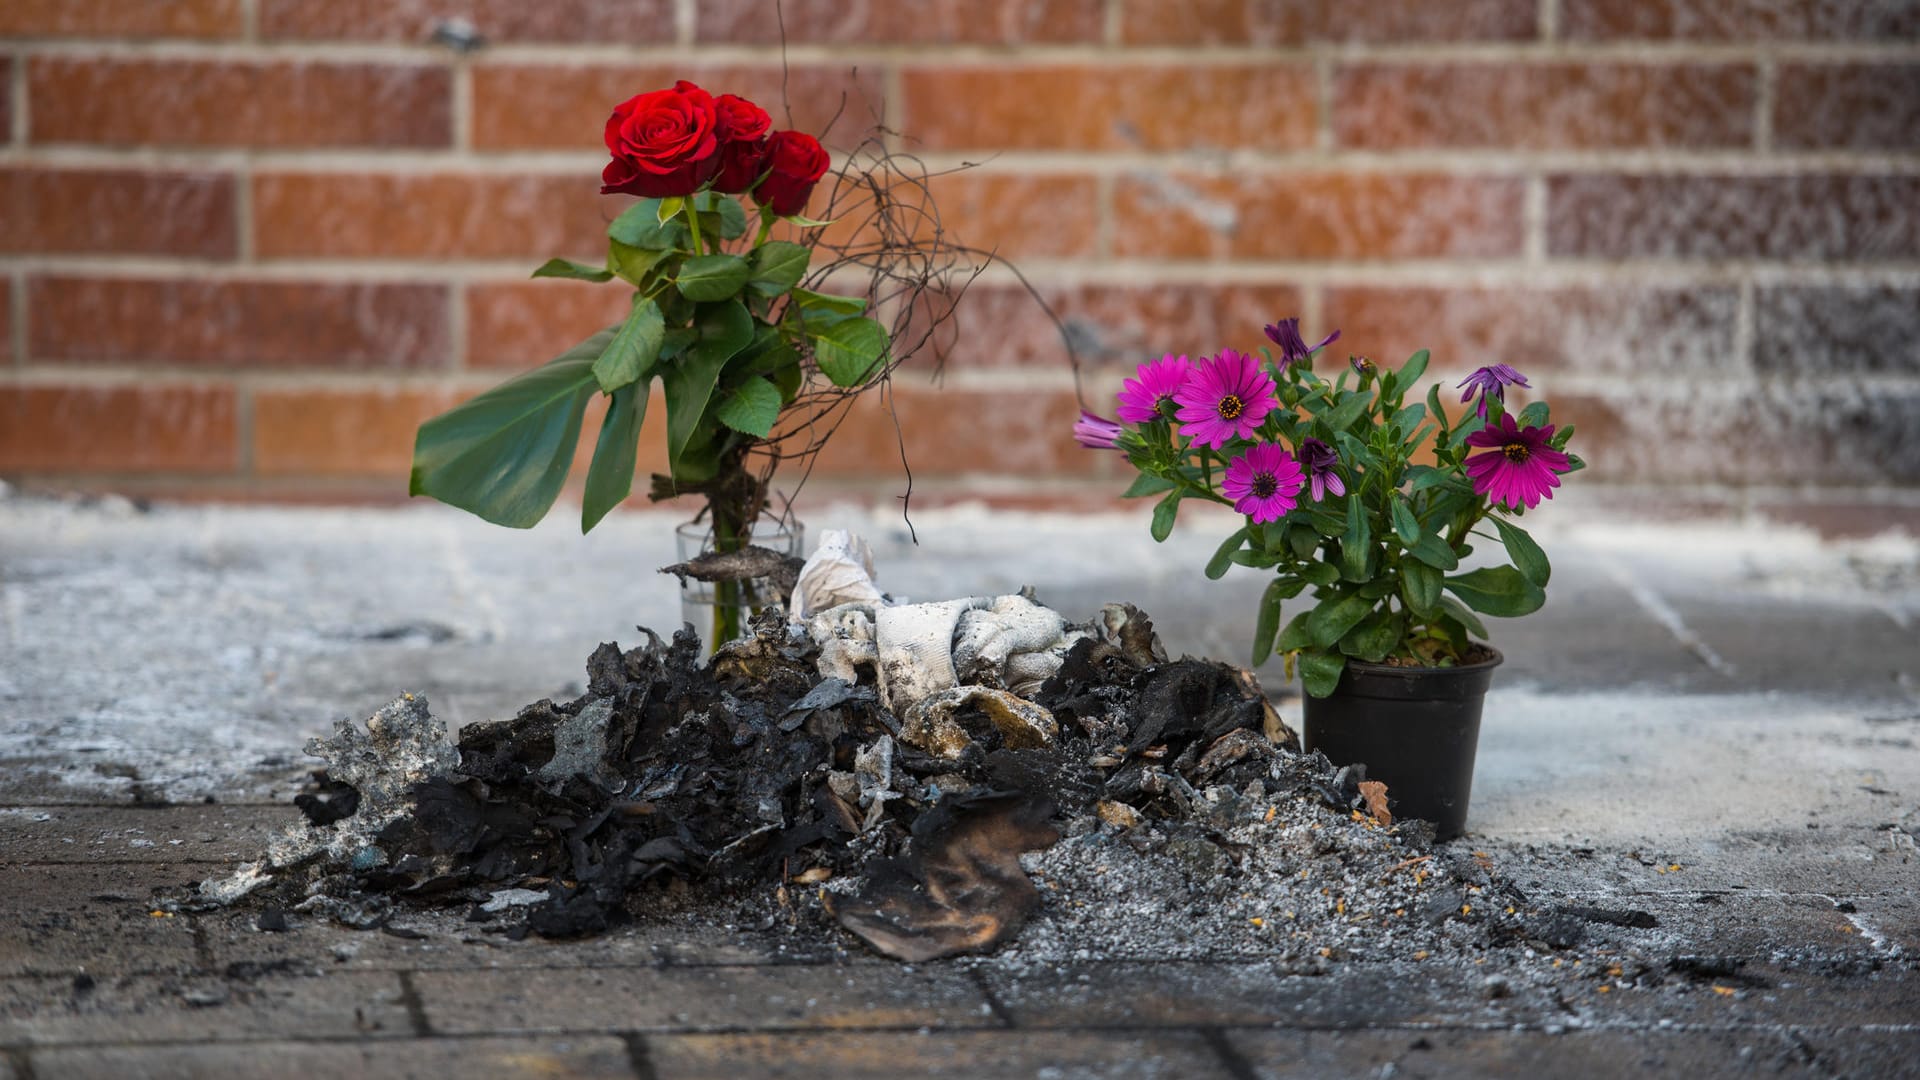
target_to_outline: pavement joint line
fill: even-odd
[[[637,1032],[620,1032],[619,1036],[625,1045],[629,1063],[637,1080],[658,1080],[658,1073],[652,1063],[650,1051],[644,1034]]]
[[[1258,1080],[1258,1074],[1250,1061],[1235,1048],[1227,1037],[1225,1029],[1218,1026],[1208,1026],[1200,1030],[1201,1036],[1233,1080]]]
[[[1011,1029],[1017,1026],[1009,1012],[983,971],[978,965],[968,969],[967,974],[970,980],[986,1001],[991,1014],[1006,1027]]]

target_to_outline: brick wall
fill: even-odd
[[[1102,396],[1143,355],[1256,344],[1260,322],[1297,311],[1313,332],[1344,327],[1341,347],[1393,361],[1427,345],[1446,374],[1500,359],[1527,371],[1579,427],[1596,483],[1911,503],[1920,485],[1920,0],[787,0],[785,62],[771,0],[7,0],[0,21],[0,474],[31,483],[177,494],[325,498],[399,494],[417,420],[611,320],[623,302],[616,289],[526,279],[552,253],[594,259],[617,201],[597,195],[600,126],[612,102],[683,75],[774,103],[786,89],[797,127],[817,127],[845,98],[856,117],[877,112],[935,167],[988,162],[936,189],[948,224],[965,241],[1015,257],[1065,318],[1088,359],[1088,392]],[[974,286],[963,311],[966,334],[940,388],[908,379],[893,401],[922,491],[1039,499],[1117,487],[1113,460],[1072,446],[1073,384],[1057,334],[998,267]],[[893,431],[877,400],[820,462],[820,482],[879,493],[899,490]],[[487,41],[466,55],[431,40],[441,17],[466,18]]]

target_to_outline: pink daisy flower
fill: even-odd
[[[1096,414],[1082,410],[1079,419],[1073,426],[1073,434],[1081,446],[1093,449],[1116,449],[1117,440],[1125,430],[1120,425]]]
[[[1260,443],[1251,447],[1233,459],[1226,469],[1222,483],[1222,492],[1233,501],[1236,511],[1246,515],[1256,524],[1278,520],[1294,508],[1306,478],[1296,458],[1277,443]]]
[[[1511,509],[1536,507],[1543,498],[1552,498],[1552,488],[1559,486],[1558,474],[1570,471],[1571,465],[1566,455],[1548,445],[1555,426],[1519,428],[1511,414],[1502,414],[1498,426],[1491,425],[1467,437],[1468,446],[1494,448],[1492,452],[1468,458],[1464,466],[1477,492]]]
[[[1174,394],[1181,434],[1192,437],[1198,445],[1219,449],[1234,437],[1251,438],[1275,403],[1275,384],[1252,357],[1227,348],[1216,357],[1199,362],[1184,385]]]
[[[1186,356],[1167,354],[1158,360],[1145,363],[1138,367],[1135,378],[1126,380],[1118,396],[1118,419],[1124,423],[1145,423],[1169,415],[1174,407],[1175,395],[1188,378],[1193,366]]]

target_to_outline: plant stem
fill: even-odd
[[[708,647],[713,650],[739,636],[743,628],[739,597],[743,582],[728,580],[715,582],[712,638]],[[730,511],[725,509],[717,501],[709,504],[712,511],[714,551],[723,553],[741,550],[747,545],[751,524],[736,521]]]
[[[753,246],[757,248],[763,245],[768,238],[775,220],[774,216],[763,214],[761,224],[757,232]]]
[[[695,255],[705,254],[698,219],[698,211],[695,205],[695,197],[688,196],[684,205],[684,210],[689,226],[692,250]]]

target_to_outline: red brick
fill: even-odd
[[[145,385],[134,387],[23,386],[0,386],[0,469],[25,472],[181,471],[198,473],[231,470],[237,462],[235,394],[230,387]]]
[[[208,39],[237,37],[242,29],[241,0],[10,0],[0,7],[0,36],[17,37],[61,36],[100,38],[149,38],[164,37]]]
[[[476,284],[466,289],[467,335],[467,363],[470,367],[520,370],[536,367],[602,329],[622,320],[631,306],[633,290],[623,282],[601,284],[556,280]]]
[[[489,43],[522,42],[573,42],[603,44],[673,44],[676,38],[673,0],[381,0],[260,0],[260,33],[266,39],[428,41],[443,20],[464,19]]]
[[[1920,63],[1865,65],[1785,65],[1779,70],[1772,117],[1775,146],[1784,149],[1920,150]]]
[[[1130,176],[1118,182],[1114,202],[1115,253],[1124,256],[1181,258],[1342,259],[1511,256],[1519,254],[1523,246],[1522,187],[1519,179],[1399,173],[1242,175],[1230,177],[1173,176],[1161,178]]]
[[[815,469],[823,477],[904,477],[901,444],[904,439],[906,461],[916,478],[970,475],[1003,477],[1008,476],[1089,475],[1101,466],[1097,455],[1076,444],[1070,432],[1079,408],[1071,391],[940,389],[899,380],[890,393],[870,392],[861,396],[820,455]],[[801,470],[793,469],[780,475],[793,480]]]
[[[1870,40],[1920,37],[1920,0],[1560,0],[1559,26],[1562,37],[1579,40],[1666,39],[1719,40]]]
[[[1595,175],[1553,177],[1549,181],[1547,241],[1550,254],[1589,257],[1767,258],[1820,260],[1910,259],[1920,255],[1920,216],[1911,211],[1920,201],[1920,176],[1816,175],[1787,176]]]
[[[14,129],[12,99],[14,60],[10,57],[0,57],[0,134],[11,140]]]
[[[1533,38],[1537,33],[1535,0],[1368,0],[1364,3],[1336,0],[1122,0],[1122,36],[1127,45],[1172,45],[1289,46],[1328,42],[1451,42],[1485,40],[1515,41]]]
[[[948,242],[1013,258],[1091,256],[1095,251],[1098,217],[1095,182],[1090,177],[1040,174],[1006,175],[988,169],[938,177],[929,185],[940,230]],[[933,218],[915,215],[919,222],[918,236],[929,237],[934,234]]]
[[[1751,66],[1556,64],[1367,64],[1339,68],[1332,97],[1335,138],[1340,146],[1357,148],[1512,147],[1535,149],[1674,147],[1737,147],[1751,144],[1758,72]]]
[[[13,286],[11,278],[0,278],[0,363],[10,363],[13,358],[13,325],[12,314],[13,310],[12,295]]]
[[[1714,375],[1733,362],[1738,293],[1733,287],[1531,287],[1448,289],[1443,287],[1330,287],[1322,301],[1327,326],[1343,330],[1336,353],[1367,355],[1384,365],[1397,366],[1419,348],[1431,350],[1433,372],[1457,376],[1485,364],[1507,363],[1526,373],[1565,371],[1654,377]]]
[[[538,262],[559,254],[594,256],[604,253],[606,225],[632,200],[599,195],[599,177],[590,173],[541,175],[465,173],[384,174],[328,173],[258,175],[253,186],[256,251],[262,257],[526,258]]]
[[[345,391],[310,389],[260,391],[254,398],[253,469],[263,476],[390,477],[397,490],[406,490],[418,425],[479,392],[395,388]],[[664,409],[656,389],[641,435],[635,489],[644,500],[645,474],[666,468]],[[588,406],[573,462],[572,479],[583,480],[606,409],[605,399],[597,396]]]
[[[32,141],[192,146],[313,147],[430,147],[451,144],[451,74],[443,67],[418,65],[265,61],[259,62],[52,57],[33,57],[28,70]],[[132,102],[157,103],[149,107],[129,107]]]
[[[0,201],[8,210],[0,222],[0,250],[22,253],[58,253],[191,256],[230,258],[237,253],[234,180],[227,174],[109,170],[0,168]]]
[[[755,100],[772,115],[776,128],[790,127],[811,133],[831,147],[847,147],[861,140],[876,121],[882,95],[877,69],[794,65],[784,78],[779,65],[659,64],[607,67],[603,66],[480,64],[473,70],[473,142],[479,149],[604,149],[604,125],[614,106],[638,93],[669,86],[682,77],[699,83],[713,93],[732,93]],[[790,121],[782,101],[792,104]]]
[[[1761,373],[1823,377],[1866,374],[1920,376],[1920,288],[1886,285],[1796,285],[1759,288],[1755,294],[1754,365]]]
[[[703,0],[697,7],[695,39],[702,43],[720,42],[766,44],[790,43],[937,44],[1006,45],[1098,42],[1104,39],[1104,0],[966,0],[960,3],[895,2],[885,3],[848,3],[844,0],[785,0],[776,19],[772,5],[762,0]]]
[[[262,368],[420,369],[444,366],[450,357],[446,288],[436,285],[319,283],[315,282],[49,277],[36,279],[30,284],[30,355],[37,361]]]
[[[909,68],[903,75],[904,115],[897,126],[920,145],[937,149],[1156,150],[1298,149],[1313,145],[1317,92],[1310,66],[1264,63],[1253,65],[1133,65],[1122,67],[1092,67],[1075,65]]]
[[[944,327],[935,339],[948,348],[948,369],[1027,367],[1070,369],[1068,338],[1085,368],[1126,369],[1169,352],[1199,356],[1230,346],[1247,352],[1266,342],[1261,327],[1280,318],[1301,313],[1300,291],[1292,285],[1231,285],[1172,283],[1148,286],[1090,284],[1040,287],[1040,297],[1063,324],[1057,327],[1033,296],[1018,285],[973,284],[961,295],[951,327]]]

